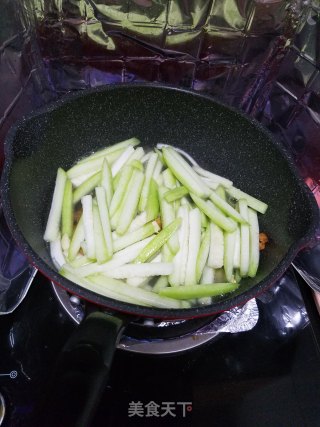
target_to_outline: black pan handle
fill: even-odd
[[[71,336],[60,353],[58,360],[45,396],[45,401],[41,409],[40,424],[49,427],[89,427],[98,404],[106,386],[117,342],[121,335],[127,321],[126,317],[115,316],[100,312],[93,312],[85,319]]]

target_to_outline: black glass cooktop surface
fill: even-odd
[[[283,279],[258,302],[259,318],[257,325],[251,331],[233,334],[223,334],[206,344],[190,351],[179,355],[153,356],[117,350],[115,355],[109,383],[93,422],[94,427],[111,426],[204,426],[253,427],[305,426],[318,427],[320,418],[320,386],[319,318],[315,313],[309,290],[305,284],[297,281],[292,270]],[[9,427],[36,426],[35,408],[42,394],[59,351],[76,326],[59,304],[49,283],[38,274],[25,299],[15,312],[0,318],[0,337],[1,347],[0,370],[0,390],[5,401],[5,415],[3,425]],[[304,291],[302,299],[299,284]]]

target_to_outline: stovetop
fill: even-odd
[[[258,301],[259,319],[257,324],[251,331],[234,334],[222,334],[204,345],[179,355],[155,356],[136,354],[120,350],[116,352],[108,386],[96,414],[93,426],[157,426],[163,425],[192,426],[215,425],[232,427],[263,426],[318,427],[320,417],[320,360],[319,343],[314,337],[320,337],[319,317],[314,315],[309,288],[290,270],[284,277]],[[0,363],[0,389],[6,404],[5,427],[34,427],[37,422],[34,416],[36,406],[41,396],[59,351],[76,326],[59,304],[49,282],[38,273],[26,298],[14,313],[2,317],[0,323],[1,358]]]
[[[253,7],[240,33],[224,27],[226,22],[236,27],[243,18],[242,1],[237,10],[230,18],[230,7],[215,9],[215,25],[225,35],[231,34],[234,41],[241,40],[241,49],[235,52],[234,43],[225,43],[225,37],[216,38],[217,31],[212,32],[213,41],[207,63],[197,60],[195,69],[182,53],[195,43],[179,46],[179,62],[163,57],[159,62],[159,49],[155,56],[141,57],[141,34],[129,40],[126,34],[117,34],[119,46],[130,44],[129,56],[123,54],[121,48],[112,52],[112,58],[101,61],[100,53],[102,33],[97,37],[94,31],[83,38],[83,18],[70,1],[75,19],[64,20],[67,2],[59,2],[58,13],[53,15],[50,8],[36,14],[28,6],[29,2],[2,2],[2,39],[1,59],[3,100],[0,117],[0,135],[2,139],[13,122],[29,111],[69,91],[113,82],[158,79],[212,93],[228,103],[239,106],[265,125],[291,149],[299,169],[311,188],[318,183],[319,85],[318,52],[316,43],[318,11],[315,2],[294,2],[285,12],[281,2],[252,2]],[[284,427],[318,427],[320,418],[320,315],[316,313],[310,289],[290,272],[258,301],[259,321],[251,331],[235,334],[221,334],[213,340],[187,353],[172,356],[151,356],[117,350],[108,387],[96,415],[93,426],[135,426],[152,425],[243,427],[251,426]],[[48,379],[58,353],[76,326],[57,301],[50,283],[37,274],[24,301],[13,313],[0,317],[0,423],[1,419],[1,393],[5,399],[6,411],[3,426],[8,427],[35,427],[34,410]],[[7,294],[4,302],[0,297],[0,309],[13,308],[17,293],[21,290],[17,280],[11,294]],[[146,20],[156,27],[158,9],[139,6],[142,17],[152,9]],[[88,39],[97,47],[79,61],[81,49],[87,47]],[[294,44],[284,57],[281,48],[288,34]],[[2,269],[12,246],[2,250],[0,238],[0,261]],[[189,20],[189,2],[180,2],[182,17]],[[203,15],[202,22],[206,21],[206,10],[212,10],[204,7],[193,16]],[[149,49],[162,38],[153,37]],[[35,40],[37,32],[40,36],[40,50]],[[6,277],[16,276],[18,271],[9,271]],[[24,274],[32,278],[33,271],[26,270]],[[189,26],[184,25],[181,32],[189,32]],[[109,40],[109,32],[105,31],[104,41]],[[195,42],[202,39],[194,31]],[[312,267],[319,274],[317,261]],[[138,9],[135,4],[135,13],[130,15],[136,18]],[[52,44],[52,30],[57,36]],[[207,42],[200,45],[205,49],[209,46]],[[139,24],[129,30],[140,29]],[[104,17],[100,13],[97,23]],[[31,28],[38,22],[38,29]],[[0,151],[0,163],[4,160]]]

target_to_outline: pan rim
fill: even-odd
[[[291,154],[271,132],[255,119],[246,115],[235,107],[231,107],[209,95],[189,89],[177,87],[172,85],[155,83],[116,83],[95,88],[91,88],[66,95],[21,118],[18,122],[11,127],[5,139],[5,160],[1,180],[1,187],[2,201],[5,217],[13,237],[28,259],[30,263],[34,265],[48,278],[77,296],[109,309],[140,316],[167,319],[184,319],[211,315],[242,304],[268,288],[284,274],[299,251],[314,240],[319,221],[319,209],[312,193],[300,176],[294,162]],[[60,275],[42,260],[31,247],[24,237],[15,219],[10,199],[9,182],[10,172],[12,165],[12,143],[17,132],[22,125],[33,118],[46,114],[70,102],[87,95],[122,88],[131,88],[133,87],[144,88],[149,87],[186,93],[207,100],[232,111],[253,125],[269,139],[286,161],[291,173],[297,184],[301,189],[306,197],[309,205],[308,207],[312,218],[309,228],[303,236],[289,247],[285,256],[275,268],[263,279],[251,288],[238,295],[207,306],[194,307],[186,309],[163,309],[152,307],[147,307],[126,303],[103,296],[74,283]]]

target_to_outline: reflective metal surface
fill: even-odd
[[[34,279],[37,272],[37,269],[29,265],[27,260],[17,247],[14,240],[9,231],[5,222],[0,203],[0,316],[11,313],[18,307],[25,297]]]
[[[2,394],[0,392],[0,427],[1,425],[2,427],[6,412],[6,407],[4,398]]]
[[[242,307],[235,308],[222,314],[210,323],[196,331],[176,338],[160,340],[138,340],[125,336],[120,341],[117,348],[137,353],[162,355],[169,354],[175,354],[196,348],[212,340],[222,333],[235,333],[249,331],[256,325],[259,317],[259,311],[255,299],[252,299]]]
[[[78,297],[74,296],[70,296],[67,291],[66,291],[61,287],[51,282],[51,285],[55,295],[60,304],[63,309],[70,317],[76,324],[80,324],[83,319],[85,315],[85,310],[84,306],[81,302]]]
[[[195,331],[174,338],[162,339],[137,339],[123,334],[117,348],[135,353],[152,354],[162,355],[178,353],[193,349],[212,340],[221,333],[236,333],[251,330],[257,323],[259,316],[258,308],[255,299],[251,300],[242,307],[237,307],[220,315],[215,319],[203,327]],[[79,324],[85,315],[85,305],[79,300],[75,302],[74,296],[70,296],[64,289],[51,282],[53,290],[58,300],[62,307],[75,323]],[[145,325],[155,325],[152,319],[145,319]],[[161,324],[171,322],[162,322],[157,326],[160,328],[167,325]]]

